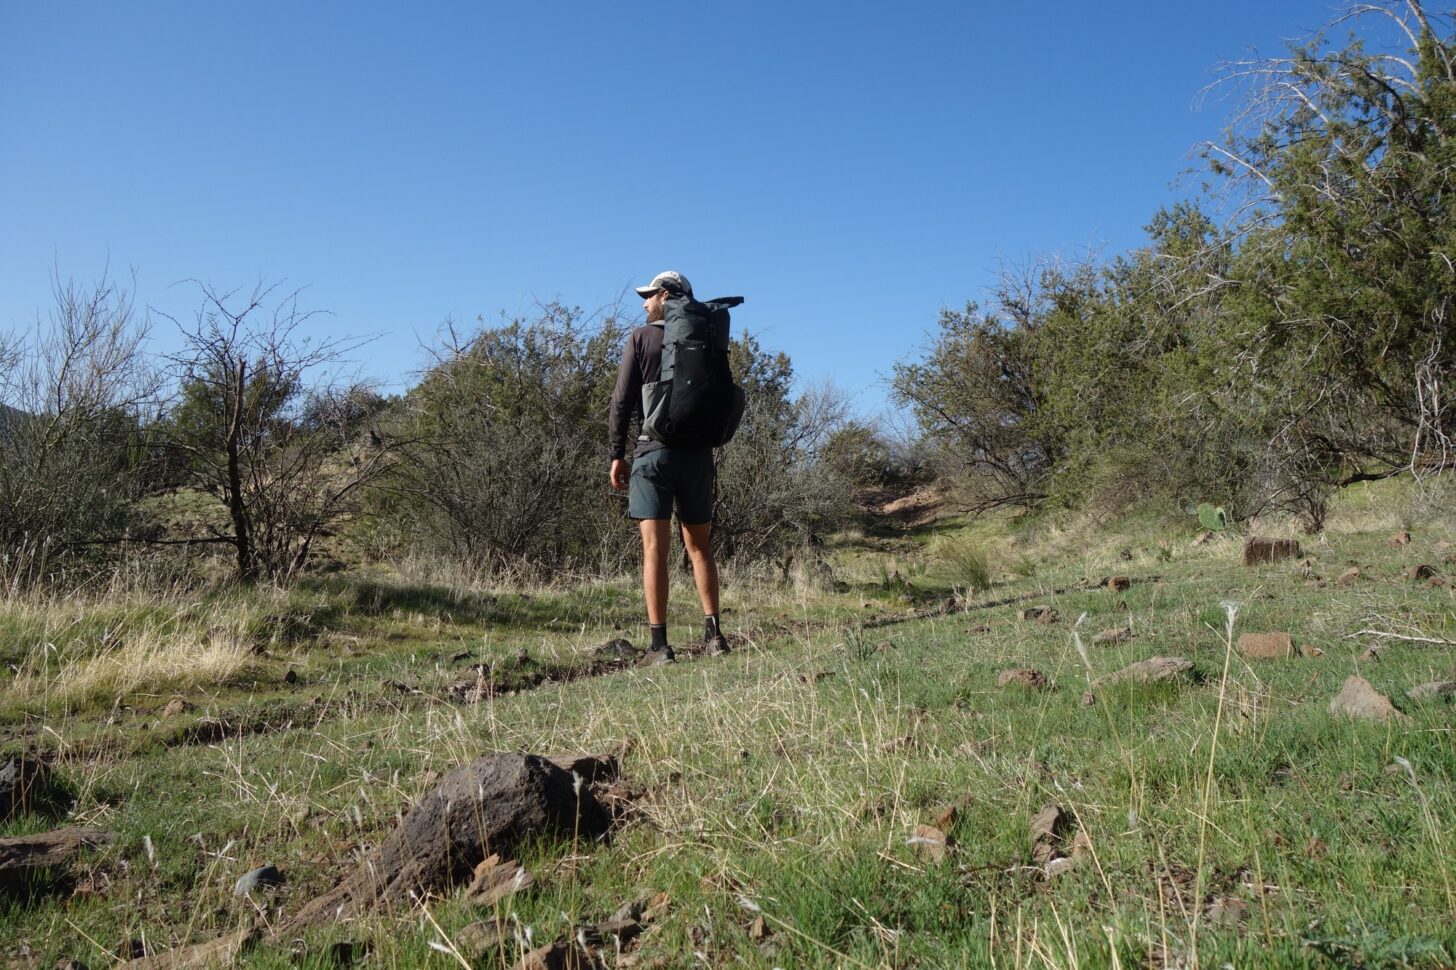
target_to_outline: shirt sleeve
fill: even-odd
[[[639,342],[634,332],[628,337],[609,406],[608,425],[608,435],[609,459],[614,460],[624,458],[628,428],[635,411],[640,405],[641,378],[637,360],[639,353]]]

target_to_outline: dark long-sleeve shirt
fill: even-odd
[[[632,329],[627,340],[611,400],[608,420],[609,442],[609,459],[624,458],[629,430],[633,417],[641,415],[641,387],[660,379],[664,327],[660,324],[650,324]],[[662,447],[661,443],[653,439],[639,438],[632,457],[637,458]]]

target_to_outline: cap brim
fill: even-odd
[[[636,293],[640,296],[644,298],[650,297],[659,291],[662,288],[658,286],[646,286],[635,288]]]

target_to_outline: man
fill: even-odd
[[[730,649],[720,629],[718,572],[709,541],[713,513],[715,472],[712,448],[670,448],[645,436],[638,438],[630,467],[629,516],[638,521],[643,547],[643,583],[652,645],[644,663],[668,663],[675,658],[667,636],[668,570],[670,523],[674,502],[705,618],[703,640],[708,655],[724,654]],[[630,331],[610,405],[609,424],[610,482],[617,491],[628,487],[628,465],[624,458],[627,432],[632,416],[641,414],[641,387],[660,378],[666,304],[670,296],[693,297],[690,283],[680,273],[666,270],[635,291],[643,297],[648,324]]]

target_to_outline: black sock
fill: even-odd
[[[710,641],[716,637],[721,635],[719,614],[714,613],[705,616],[704,625],[704,642]]]
[[[668,645],[667,630],[666,624],[650,624],[651,638],[652,649],[657,649]]]

